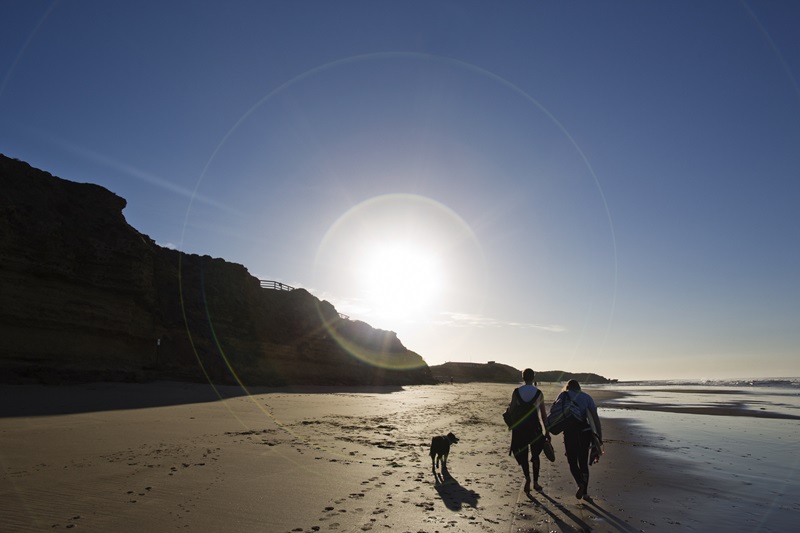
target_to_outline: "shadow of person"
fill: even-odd
[[[459,511],[465,506],[476,508],[480,496],[477,492],[467,489],[459,484],[457,480],[451,476],[447,469],[443,465],[441,474],[437,474],[435,488],[440,497],[447,508],[453,511]]]
[[[545,511],[562,530],[575,530],[577,525],[578,531],[592,531],[591,526],[569,510],[562,504],[558,502],[543,492],[537,493],[536,494],[548,501],[560,511],[567,518],[573,521],[574,525],[568,523],[546,505],[542,504],[541,508]],[[528,493],[528,498],[532,501],[536,501],[535,497]]]
[[[639,530],[629,524],[623,519],[617,516],[604,508],[593,499],[584,499],[584,504],[587,508],[592,510],[600,518],[604,520],[617,531],[624,533],[633,533]]]

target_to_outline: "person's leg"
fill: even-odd
[[[542,490],[542,486],[538,482],[540,470],[540,459],[538,455],[534,455],[531,460],[532,465],[533,469],[533,486],[535,490],[540,491]]]
[[[524,491],[529,494],[530,490],[530,474],[528,464],[528,447],[526,446],[519,451],[515,456],[515,458],[520,466],[523,472],[525,478],[525,482]]]
[[[578,466],[580,471],[583,484],[584,498],[588,493],[589,469],[588,460],[592,437],[591,431],[582,431],[580,435],[580,447],[578,455]]]
[[[538,482],[540,471],[540,457],[543,447],[544,437],[540,432],[530,446],[531,458],[531,462],[533,469],[533,486],[535,490],[540,491],[542,490],[542,486]]]
[[[525,479],[524,492],[529,493],[530,491],[530,473],[528,463],[528,451],[529,445],[526,436],[520,428],[517,428],[512,434],[511,450],[515,459],[522,469]]]
[[[564,442],[567,459],[571,474],[577,483],[580,485],[582,481],[582,476],[578,464],[578,458],[579,436],[576,431],[571,428],[567,428],[564,432]]]

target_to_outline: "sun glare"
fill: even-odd
[[[374,245],[364,252],[359,275],[369,305],[377,315],[395,318],[412,318],[423,311],[438,298],[442,287],[442,277],[441,268],[435,254],[410,244],[397,243]]]
[[[315,284],[330,291],[329,299],[342,313],[378,328],[401,332],[407,339],[410,333],[425,330],[438,320],[447,308],[469,308],[480,304],[484,289],[480,282],[486,265],[480,245],[470,226],[457,214],[443,204],[422,196],[399,193],[393,193],[371,198],[352,207],[338,218],[325,234],[315,256]]]

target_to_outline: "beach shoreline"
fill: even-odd
[[[501,418],[514,384],[467,384],[378,388],[320,388],[242,389],[195,384],[162,382],[147,384],[91,384],[76,386],[0,386],[2,459],[0,530],[35,531],[77,527],[90,531],[190,530],[347,531],[391,530],[396,531],[619,531],[700,530],[742,524],[731,508],[719,503],[722,492],[713,488],[714,479],[693,470],[663,444],[663,436],[620,416],[603,417],[604,407],[625,396],[624,392],[586,387],[601,408],[606,454],[591,469],[590,502],[576,500],[560,436],[554,436],[555,463],[543,459],[541,479],[544,491],[529,498],[522,492],[523,476],[508,453],[510,438]],[[461,440],[452,450],[446,478],[434,478],[427,448],[432,436],[454,431]],[[541,383],[548,404],[562,387]]]

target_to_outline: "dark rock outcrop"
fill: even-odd
[[[516,383],[521,381],[521,371],[508,365],[496,363],[447,362],[443,364],[431,366],[431,371],[435,378],[440,381],[445,382],[452,380],[455,382]]]
[[[557,370],[551,371],[537,371],[536,374],[537,380],[543,382],[566,382],[573,379],[577,380],[580,384],[604,384],[617,382],[617,380],[607,378],[597,374],[591,373],[574,373]]]
[[[330,303],[321,301],[303,289],[287,291],[261,289],[259,282],[242,265],[163,248],[127,224],[122,212],[127,202],[101,186],[66,181],[0,154],[0,339],[0,367],[6,380],[56,382],[172,378],[252,385],[311,384],[407,384],[432,382],[431,371],[419,355],[405,348],[394,332],[374,329],[362,322],[343,319]]]
[[[452,378],[454,382],[516,383],[522,382],[521,370],[504,364],[494,362],[484,363],[448,362],[443,364],[430,366],[431,371],[437,381],[448,382]],[[571,379],[576,379],[583,384],[595,384],[610,383],[614,381],[598,375],[589,373],[578,374],[561,371],[536,371],[536,382],[565,382]]]

